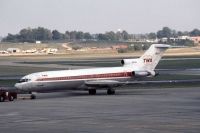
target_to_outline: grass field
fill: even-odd
[[[4,54],[0,54],[0,58],[5,56],[17,56],[22,58],[25,57],[29,56],[29,58],[38,58],[36,59],[45,58],[49,58],[47,57],[54,58],[88,58],[95,57],[93,58],[106,57],[123,57],[132,56],[136,57],[141,55],[145,52],[143,51],[136,51],[128,50],[127,49],[128,53],[120,53],[116,52],[119,50],[111,49],[97,49],[100,48],[109,48],[114,45],[119,45],[125,44],[123,45],[128,45],[128,43],[124,42],[122,43],[110,42],[99,42],[91,43],[87,42],[81,43],[79,45],[78,41],[76,45],[76,43],[68,43],[72,47],[77,45],[82,47],[84,48],[89,47],[87,48],[93,48],[89,50],[89,49],[82,51],[71,50],[71,51],[65,49],[62,45],[67,43],[44,43],[40,44],[30,43],[0,43],[0,50],[6,50],[9,48],[18,48],[22,50],[35,49],[39,51],[45,48],[54,48],[58,49],[58,53],[55,54],[57,55],[48,55],[45,53],[30,53],[28,54],[24,53]],[[172,48],[167,50],[168,51],[164,54],[167,56],[180,56],[178,57],[185,56],[200,56],[200,46],[196,46],[197,47]],[[95,50],[94,47],[98,48]]]

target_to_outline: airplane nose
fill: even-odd
[[[21,88],[22,90],[22,85],[18,83],[17,83],[13,86],[16,88],[20,90]]]

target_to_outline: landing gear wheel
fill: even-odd
[[[14,101],[14,97],[13,96],[9,96],[8,100],[9,98],[9,101]]]
[[[89,94],[91,95],[95,95],[96,93],[96,89],[89,89]]]
[[[0,102],[4,102],[5,100],[6,99],[2,96],[0,96]]]
[[[32,94],[31,93],[30,99],[36,99],[36,95]]]
[[[107,89],[107,94],[110,95],[114,95],[115,94],[115,90],[113,89]]]

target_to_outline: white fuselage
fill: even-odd
[[[106,80],[125,81],[132,80],[134,79],[134,75],[132,75],[132,71],[134,70],[129,67],[105,67],[103,68],[92,68],[88,69],[70,70],[52,71],[40,72],[31,74],[24,77],[21,79],[24,79],[24,82],[18,83],[15,85],[18,89],[26,91],[43,92],[53,91],[68,90],[85,90],[89,88],[85,85],[86,80],[87,81],[98,80]]]
[[[95,68],[85,69],[73,70],[51,71],[42,72],[36,73],[31,74],[24,77],[17,83],[16,82],[15,87],[21,90],[33,92],[59,91],[60,90],[69,90],[92,89],[89,87],[98,87],[103,84],[105,86],[112,83],[117,85],[121,81],[126,81],[133,80],[138,77],[151,77],[155,76],[155,74],[154,70],[156,66],[161,58],[165,50],[170,47],[170,45],[160,44],[154,44],[150,46],[150,47],[140,58],[134,59],[123,59],[121,63],[124,65],[121,67],[113,67]]]

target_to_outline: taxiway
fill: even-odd
[[[100,92],[95,96],[88,95],[87,92],[69,92],[49,94],[39,94],[37,100],[19,100],[12,102],[5,102],[0,104],[0,132],[5,133],[27,133],[44,132],[53,133],[57,132],[61,133],[72,132],[85,132],[98,133],[102,132],[117,133],[125,132],[127,133],[140,132],[157,133],[187,132],[198,133],[200,130],[200,87],[190,88],[158,88],[140,89],[130,89],[118,90],[116,95],[110,96],[106,95],[104,91]]]

